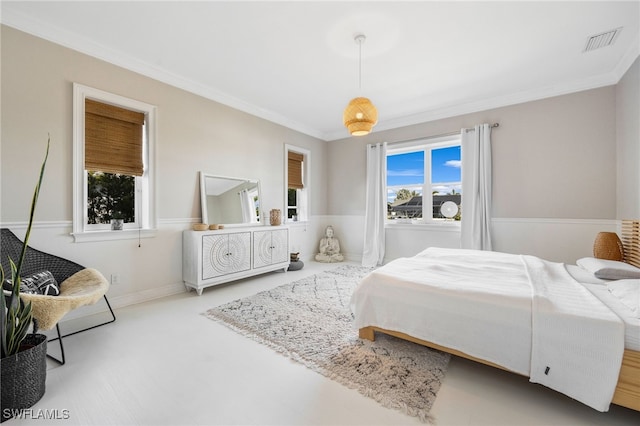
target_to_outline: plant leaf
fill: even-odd
[[[3,358],[19,352],[20,346],[24,339],[33,320],[31,302],[25,303],[20,297],[19,293],[21,281],[20,274],[25,259],[36,207],[48,157],[50,144],[50,136],[49,136],[44,160],[40,169],[39,178],[34,191],[29,218],[29,222],[24,239],[21,253],[17,265],[9,258],[11,270],[12,284],[12,290],[10,293],[8,303],[5,299],[4,290],[2,295],[0,319],[1,345],[1,355]],[[4,284],[4,270],[2,270],[2,284]]]

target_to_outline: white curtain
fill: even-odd
[[[298,217],[298,221],[308,221],[308,191],[305,189],[297,189],[297,197]]]
[[[365,225],[364,234],[364,244],[362,261],[362,265],[370,267],[382,264],[385,252],[385,231],[384,227],[387,210],[386,177],[386,143],[371,144],[367,145],[367,165]]]
[[[492,250],[490,226],[491,218],[491,193],[492,183],[491,150],[491,126],[487,124],[475,125],[473,130],[463,129],[461,135],[462,177],[462,202],[461,247],[469,249]]]
[[[243,221],[245,223],[250,223],[257,222],[257,218],[254,204],[252,198],[251,193],[245,189],[244,189],[239,192]]]

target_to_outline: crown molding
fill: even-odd
[[[519,104],[592,89],[616,84],[635,59],[634,57],[621,74],[620,69],[624,67],[617,66],[615,70],[609,73],[577,81],[570,81],[563,83],[499,96],[486,99],[480,99],[410,115],[381,121],[377,124],[374,130],[377,132],[415,125],[437,120]],[[345,134],[344,129],[326,134],[326,140],[335,140],[348,138]]]
[[[381,131],[394,129],[462,115],[534,101],[617,84],[640,55],[640,39],[636,38],[613,70],[607,73],[577,81],[569,81],[559,84],[509,94],[486,99],[480,99],[473,101],[435,109],[407,116],[389,119],[379,122],[376,126],[374,131]],[[324,134],[324,140],[330,141],[351,138],[344,129],[333,131]]]
[[[171,73],[156,66],[117,51],[68,31],[9,9],[3,9],[0,18],[1,23],[8,26],[65,47],[156,80],[174,87],[178,88],[268,121],[319,139],[324,139],[325,133],[283,116],[268,109],[259,107],[223,92]]]
[[[298,132],[326,141],[352,138],[344,128],[324,132],[283,116],[268,109],[259,107],[223,92],[171,73],[156,66],[119,52],[43,21],[35,19],[9,9],[3,9],[0,15],[0,23],[96,58],[219,103]],[[441,119],[488,110],[616,84],[622,77],[640,54],[640,41],[636,39],[616,66],[611,72],[577,81],[570,81],[534,89],[507,94],[486,99],[477,99],[472,101],[435,109],[407,116],[388,119],[379,122],[375,129],[376,132],[414,125]]]
[[[616,83],[620,80],[640,55],[640,38],[636,37],[627,51],[615,68],[613,72],[616,77]]]

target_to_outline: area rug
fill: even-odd
[[[206,317],[220,322],[234,330],[274,349],[313,370],[360,392],[387,407],[396,409],[427,422],[431,421],[430,410],[445,374],[450,355],[389,336],[377,334],[375,342],[359,339],[357,330],[353,327],[353,316],[349,306],[351,295],[357,284],[371,269],[353,265],[343,265],[338,268],[311,276],[211,309],[204,313]]]

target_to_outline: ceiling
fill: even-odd
[[[353,96],[369,96],[379,111],[378,131],[617,83],[639,53],[640,1],[498,2],[299,1],[287,2],[259,1],[158,2],[142,1],[114,2],[18,2],[2,1],[0,19],[5,24],[326,141],[349,137],[342,123],[342,111]],[[584,53],[588,37],[621,27],[621,31],[612,45]],[[359,90],[357,32],[368,37],[362,47],[362,82]]]

